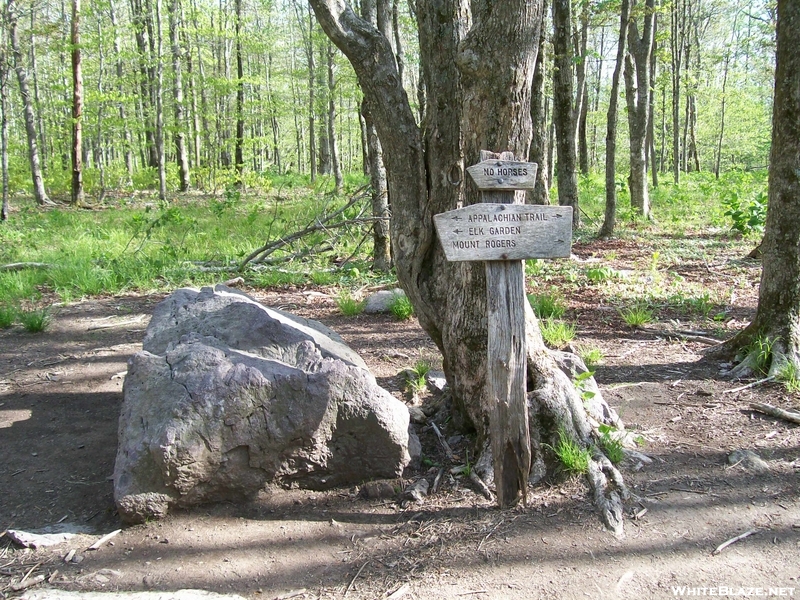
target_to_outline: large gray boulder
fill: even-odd
[[[240,291],[219,284],[215,288],[205,287],[199,290],[182,287],[156,306],[143,343],[143,350],[163,356],[170,344],[176,344],[181,336],[191,333],[212,337],[233,348],[290,363],[294,362],[297,349],[305,342],[310,341],[317,347],[323,357],[339,359],[352,365],[367,369],[363,359],[343,342],[339,335],[329,328],[316,321],[304,318],[276,309],[264,306]]]
[[[171,507],[189,507],[204,502],[247,498],[270,483],[319,489],[362,482],[369,479],[398,477],[409,462],[409,414],[405,405],[376,384],[373,376],[355,363],[358,357],[338,339],[321,340],[322,325],[308,321],[298,323],[283,313],[277,314],[236,291],[206,288],[199,292],[181,289],[157,307],[146,336],[145,351],[135,354],[129,362],[119,427],[119,443],[114,475],[115,498],[121,518],[130,523],[164,516]],[[269,330],[280,342],[246,333],[240,319],[252,320],[262,332]],[[233,346],[235,330],[242,330],[243,348]],[[214,307],[208,318],[199,307]],[[169,322],[174,323],[173,340],[169,341]],[[190,320],[200,331],[190,331]],[[335,353],[352,359],[333,358]]]

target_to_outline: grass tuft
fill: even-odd
[[[355,316],[361,313],[364,308],[364,303],[355,299],[350,291],[346,290],[340,290],[336,300],[336,303],[340,311],[346,316]]]
[[[565,471],[576,474],[583,474],[587,472],[589,463],[591,456],[589,451],[583,448],[568,435],[563,429],[559,429],[558,434],[558,440],[555,446],[545,445],[555,454]]]
[[[18,313],[18,318],[25,329],[29,332],[36,333],[44,331],[48,326],[50,322],[50,314],[48,309],[44,308],[44,309],[23,310]]]
[[[408,320],[415,313],[411,302],[405,294],[395,294],[390,302],[389,307],[390,312],[399,320]]]
[[[0,329],[5,329],[11,327],[17,319],[17,311],[13,308],[8,306],[4,306],[0,305]]]
[[[562,348],[574,339],[576,330],[574,325],[560,320],[552,319],[543,319],[540,323],[541,333],[547,345],[553,348]]]
[[[406,385],[408,390],[413,394],[418,394],[425,390],[427,386],[427,376],[431,369],[431,366],[429,362],[424,360],[418,360],[412,368],[407,371],[407,378]]]
[[[620,309],[619,313],[627,325],[634,327],[640,327],[653,321],[653,313],[646,305],[638,304],[632,307],[624,309]]]
[[[556,294],[551,294],[545,293],[543,294],[529,294],[527,297],[536,315],[540,319],[547,319],[551,318],[560,319],[566,311],[566,307],[562,299]]]
[[[620,439],[611,436],[615,429],[607,425],[600,425],[599,429],[600,435],[598,439],[598,445],[609,460],[614,464],[620,463],[624,458],[623,445]]]

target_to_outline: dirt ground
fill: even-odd
[[[731,393],[742,384],[721,377],[719,362],[705,359],[706,342],[628,328],[616,312],[584,288],[568,293],[569,317],[578,324],[578,342],[599,346],[605,357],[595,374],[606,399],[646,441],[641,449],[654,462],[626,461],[621,469],[638,500],[628,505],[625,539],[616,539],[602,529],[582,478],[536,486],[527,507],[499,511],[460,476],[445,475],[440,490],[422,503],[403,506],[392,500],[364,500],[351,488],[322,493],[299,490],[267,490],[251,503],[214,505],[171,515],[165,520],[127,528],[95,552],[86,549],[101,536],[122,527],[114,509],[111,481],[126,359],[139,349],[151,311],[161,297],[133,296],[89,300],[56,309],[48,331],[31,335],[18,326],[0,332],[0,529],[34,530],[59,523],[82,527],[87,532],[57,546],[30,551],[0,537],[0,597],[16,597],[11,585],[43,574],[46,585],[72,590],[171,590],[197,588],[255,598],[420,598],[670,598],[695,591],[695,595],[800,596],[800,427],[748,410],[749,401],[765,401],[786,408],[800,408],[800,397],[771,382]],[[388,316],[341,316],[328,289],[290,289],[275,291],[246,290],[264,303],[316,318],[339,332],[364,358],[383,386],[410,403],[398,373],[421,358],[436,363],[437,350],[413,320],[401,324]],[[723,266],[687,267],[680,275],[732,291],[724,323],[708,336],[725,337],[748,322],[755,306],[758,266],[738,264],[735,278]],[[762,472],[727,461],[736,449],[751,449],[768,463]],[[425,455],[438,464],[446,463],[427,425],[419,427]],[[677,328],[666,308],[652,327]],[[582,260],[612,247],[575,248]],[[711,555],[722,542],[755,529],[754,533]],[[618,261],[636,247],[613,246]],[[450,438],[461,457],[469,440]],[[421,401],[437,402],[430,394]]]

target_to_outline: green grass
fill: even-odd
[[[560,320],[552,319],[543,319],[540,323],[540,327],[543,338],[546,344],[553,348],[562,348],[574,339],[576,331],[575,325]]]
[[[587,472],[591,455],[588,449],[583,448],[568,435],[563,429],[559,429],[558,434],[558,440],[554,446],[546,445],[555,455],[564,470],[573,474],[583,474]]]
[[[598,445],[609,460],[614,464],[620,463],[624,458],[623,443],[612,435],[615,429],[607,425],[600,425],[599,432]]]
[[[637,304],[637,305],[624,309],[620,309],[619,313],[626,324],[632,327],[639,327],[647,324],[653,322],[653,313],[646,305]]]
[[[595,346],[581,346],[578,350],[579,355],[588,369],[591,371],[596,366],[603,362],[604,355],[601,349]]]
[[[17,319],[17,310],[13,308],[8,306],[0,305],[0,329],[5,329],[10,327],[14,324]]]
[[[329,213],[344,205],[348,199],[316,194],[305,185],[288,190],[246,194],[228,190],[220,196],[181,198],[170,204],[160,204],[153,195],[114,199],[113,210],[81,211],[62,208],[44,211],[25,206],[11,213],[11,218],[0,226],[0,264],[23,262],[47,263],[49,268],[0,273],[0,303],[14,305],[35,296],[37,292],[54,293],[64,300],[116,293],[166,291],[183,285],[198,286],[211,284],[235,276],[237,266],[255,249],[305,227],[324,211]],[[334,238],[326,231],[316,232],[304,238],[301,245],[281,249],[269,255],[270,260],[283,261],[302,248],[331,247],[329,251],[245,271],[243,275],[248,285],[267,287],[314,284],[321,285],[366,283],[380,279],[366,268],[371,249],[368,243],[362,244],[363,231],[357,227]],[[344,270],[331,269],[331,255],[351,258]],[[353,218],[359,215],[360,205],[344,212],[343,218]],[[200,268],[210,266],[217,270]]]
[[[390,312],[399,320],[408,320],[413,316],[414,310],[411,302],[405,294],[395,294],[390,302],[389,307]]]
[[[19,321],[28,332],[35,333],[43,332],[48,326],[50,322],[50,314],[47,308],[43,309],[21,310],[18,314]]]
[[[788,392],[793,393],[800,392],[800,369],[791,362],[785,362],[777,372],[776,379],[784,384],[784,386]]]
[[[566,306],[562,298],[556,293],[544,293],[542,294],[529,294],[527,297],[536,315],[540,319],[544,319],[551,318],[560,319],[564,314],[566,310]]]
[[[413,394],[418,394],[425,390],[427,386],[427,376],[431,369],[431,365],[428,361],[422,360],[418,360],[412,368],[407,371],[407,375],[406,388]]]
[[[361,313],[364,308],[364,303],[354,298],[349,290],[340,290],[340,291],[336,299],[336,303],[340,311],[346,316],[355,316]]]

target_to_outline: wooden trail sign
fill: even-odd
[[[447,258],[451,261],[484,260],[486,267],[488,339],[487,372],[490,430],[498,505],[505,507],[515,504],[520,496],[525,503],[531,460],[526,391],[527,377],[526,351],[524,259],[569,257],[571,241],[572,208],[524,205],[514,190],[534,188],[537,164],[514,161],[510,151],[499,155],[481,150],[481,162],[466,169],[482,194],[483,203],[436,215],[434,221]]]
[[[434,222],[446,256],[449,261],[466,261],[483,260],[487,261],[569,257],[570,253],[572,229],[572,207],[481,203],[433,216]]]

